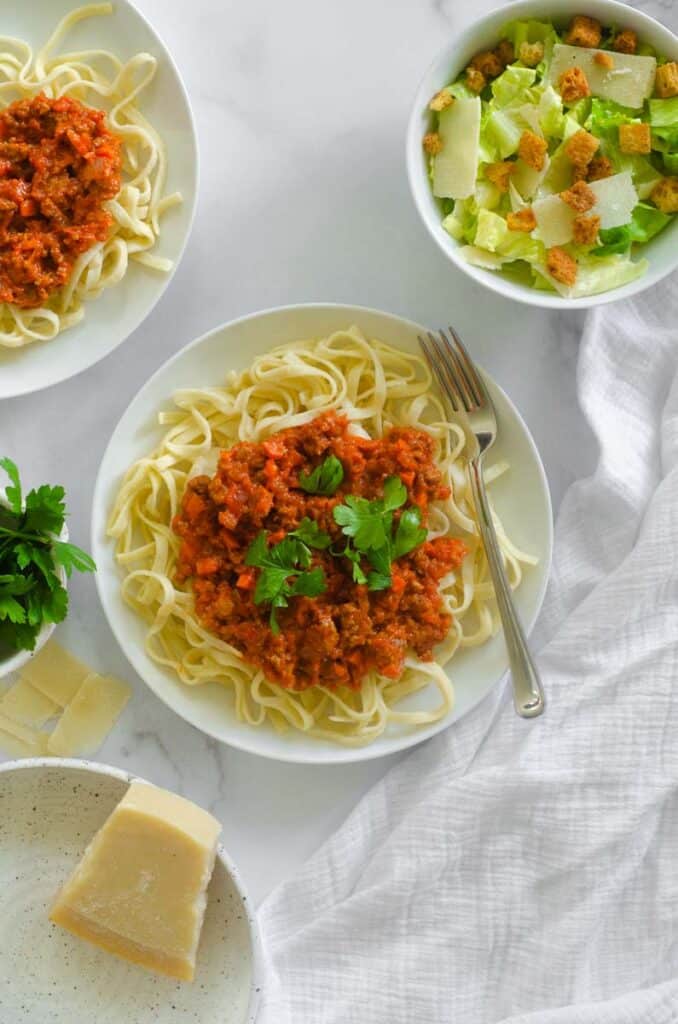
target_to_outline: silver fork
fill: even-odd
[[[497,421],[494,406],[481,376],[454,329],[449,327],[449,337],[441,330],[436,337],[430,332],[418,339],[421,347],[435,377],[454,412],[465,412],[476,443],[469,462],[470,481],[478,516],[479,529],[486,553],[503,628],[512,676],[515,708],[520,717],[531,718],[541,715],[545,706],[544,694],[538,672],[530,653],[524,631],[517,614],[506,575],[483,479],[483,457],[495,441],[497,434]]]

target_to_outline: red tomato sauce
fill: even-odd
[[[328,412],[305,425],[280,432],[261,443],[239,443],[221,453],[216,475],[190,479],[172,529],[182,538],[176,576],[178,583],[192,578],[197,615],[206,628],[238,649],[247,661],[261,668],[268,679],[290,689],[302,690],[315,685],[358,687],[370,668],[394,680],[400,676],[408,648],[423,660],[433,660],[433,647],[444,639],[452,622],[439,594],[440,579],[460,565],[468,550],[459,539],[440,538],[427,541],[392,564],[392,588],[375,592],[353,581],[350,560],[333,557],[329,550],[313,550],[313,565],[323,568],[328,589],[317,597],[296,596],[278,614],[279,636],[269,628],[269,607],[253,603],[258,570],[244,564],[248,548],[261,530],[269,532],[269,543],[279,542],[307,516],[332,536],[334,550],[343,550],[346,540],[331,513],[348,493],[372,500],[382,497],[385,478],[398,474],[408,490],[407,505],[418,504],[425,526],[429,502],[450,496],[434,461],[434,441],[426,432],[408,428],[393,428],[380,440],[367,440],[348,432],[348,419]],[[333,453],[344,467],[344,481],[332,497],[308,494],[299,487],[299,474],[308,474]]]
[[[69,280],[78,256],[108,237],[113,220],[102,204],[118,194],[121,183],[121,140],[107,129],[105,113],[66,97],[52,99],[40,95],[13,103],[0,112],[0,302],[11,303],[23,308],[34,308],[43,304]]]

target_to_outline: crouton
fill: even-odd
[[[548,146],[546,140],[529,130],[524,130],[521,136],[518,149],[518,155],[526,164],[537,171],[541,171],[543,169]]]
[[[423,139],[423,148],[427,154],[434,156],[441,152],[443,148],[443,144],[441,136],[437,132],[426,133]]]
[[[613,175],[613,166],[610,160],[605,156],[599,156],[593,158],[588,165],[586,179],[590,182],[596,181]]]
[[[564,38],[564,42],[569,45],[576,46],[594,48],[598,47],[600,43],[602,35],[602,28],[600,22],[593,18],[583,15],[578,15],[573,17],[567,32]]]
[[[519,51],[519,58],[522,63],[528,67],[533,68],[537,66],[544,57],[544,44],[539,41],[531,43],[525,41],[520,44]]]
[[[594,55],[593,60],[596,64],[610,71],[615,65],[614,58],[611,53],[599,49]]]
[[[547,251],[547,270],[554,279],[568,286],[572,286],[576,282],[577,272],[577,263],[575,259],[563,249],[559,247],[553,247]]]
[[[503,67],[499,58],[493,51],[485,51],[474,56],[469,65],[479,71],[488,79],[497,77],[503,71]]]
[[[584,182],[588,180],[588,166],[585,164],[573,164],[572,169],[572,185],[576,184],[578,182]]]
[[[573,220],[573,239],[576,244],[587,246],[592,246],[597,242],[601,219],[598,215],[590,215],[580,214]]]
[[[562,73],[558,80],[558,85],[562,98],[565,103],[574,103],[591,95],[589,84],[585,74],[581,68],[577,67],[573,67]]]
[[[529,233],[535,229],[537,225],[536,218],[532,208],[528,207],[515,212],[509,212],[506,219],[509,230]]]
[[[655,185],[650,195],[650,199],[658,209],[665,213],[678,213],[678,176],[673,176],[664,178]]]
[[[584,129],[580,129],[571,136],[565,144],[564,151],[573,164],[586,167],[591,161],[600,144],[600,140]]]
[[[638,40],[636,32],[630,29],[625,29],[616,34],[612,44],[615,51],[627,54],[635,54],[637,50]]]
[[[588,211],[595,205],[596,199],[596,195],[583,180],[579,180],[568,189],[560,193],[560,199],[578,213],[582,213]]]
[[[485,176],[503,193],[507,193],[509,189],[509,179],[515,167],[515,163],[510,161],[502,161],[486,165],[485,170]]]
[[[643,123],[619,124],[619,146],[621,151],[628,154],[649,154],[651,151],[651,129],[649,124]]]
[[[477,69],[469,66],[466,70],[466,85],[472,92],[479,93],[485,88],[487,81],[484,75]]]
[[[515,52],[514,47],[510,40],[506,39],[501,39],[494,52],[501,64],[503,68],[515,61]]]
[[[440,112],[450,106],[454,102],[454,98],[445,88],[434,95],[429,104],[429,110],[436,112]]]
[[[678,95],[678,62],[675,61],[658,66],[656,71],[655,86],[655,92],[658,97],[663,98],[669,98]]]

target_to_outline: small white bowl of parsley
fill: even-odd
[[[68,541],[64,487],[45,484],[23,496],[19,472],[12,460],[0,457],[0,467],[9,479],[7,486],[0,489],[0,678],[21,668],[48,640],[57,624],[65,619],[68,609],[67,580],[73,571],[95,572],[95,563],[88,554]]]

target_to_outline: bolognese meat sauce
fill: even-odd
[[[107,128],[105,113],[67,97],[55,99],[40,95],[12,103],[0,112],[0,301],[24,308],[34,308],[43,304],[70,279],[77,256],[108,237],[114,219],[103,205],[118,194],[121,184],[121,140]]]
[[[179,583],[191,579],[198,617],[205,627],[240,651],[247,661],[261,668],[269,680],[298,691],[315,685],[359,687],[369,669],[394,679],[400,677],[408,648],[424,660],[432,660],[434,647],[444,639],[452,622],[438,589],[441,579],[460,565],[467,551],[462,541],[446,537],[428,540],[392,564],[392,587],[375,592],[353,581],[350,560],[333,555],[346,541],[333,517],[333,510],[349,494],[373,500],[382,497],[385,479],[398,475],[408,491],[408,503],[418,505],[425,525],[429,503],[450,496],[434,460],[434,440],[425,432],[410,428],[392,428],[382,439],[369,440],[349,432],[347,418],[328,412],[301,426],[283,431],[260,443],[239,443],[221,453],[215,476],[198,476],[189,481],[172,528],[182,537],[176,577]],[[323,568],[327,589],[317,597],[298,596],[277,613],[281,631],[276,635],[270,630],[267,610],[253,601],[257,570],[246,565],[247,550],[262,529],[271,543],[279,542],[307,516],[332,537],[331,549],[313,551],[313,565]],[[299,485],[300,473],[311,473],[329,454],[338,457],[344,469],[344,480],[332,497],[306,493]]]

